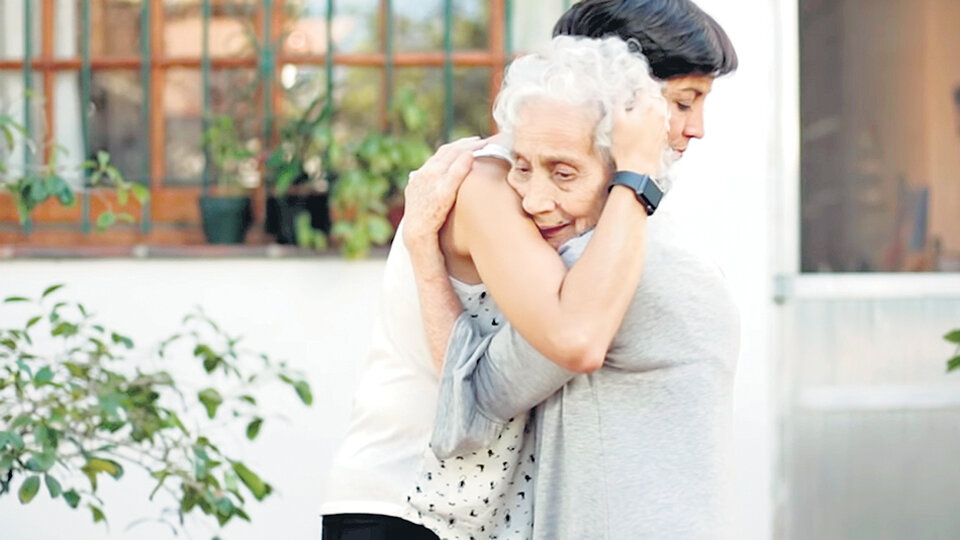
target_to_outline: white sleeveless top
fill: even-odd
[[[422,321],[415,279],[408,251],[402,240],[402,222],[387,257],[382,284],[380,306],[374,325],[367,361],[356,387],[351,418],[347,432],[332,466],[321,514],[364,513],[385,515],[403,518],[407,511],[406,495],[415,483],[424,451],[427,447],[436,409],[438,383]]]
[[[393,516],[424,524],[436,530],[441,519],[449,526],[450,510],[435,515],[428,509],[435,492],[414,500],[417,484],[441,465],[430,461],[432,454],[428,447],[437,407],[438,379],[423,326],[415,278],[409,254],[402,240],[402,221],[387,258],[382,284],[380,305],[373,329],[369,354],[356,390],[350,424],[331,469],[321,514],[365,513]],[[488,331],[495,327],[494,315],[499,314],[492,302],[481,302],[487,298],[483,285],[467,285],[451,280],[466,309],[486,323],[482,327]],[[495,500],[524,499],[528,493],[507,495],[512,477],[501,483],[504,471],[484,467],[481,476],[488,493],[472,500],[481,502],[493,491]],[[470,512],[483,513],[497,511],[502,521],[507,523],[506,510],[488,503],[486,512],[462,502],[455,513],[470,518]],[[509,160],[509,150],[490,145],[474,155],[498,157]],[[502,459],[519,462],[519,447],[509,451],[504,447]],[[512,467],[509,474],[523,478],[531,475],[519,467]],[[510,516],[514,530],[525,523],[525,516]],[[502,534],[500,538],[527,538],[527,534]],[[521,434],[527,418],[518,418],[516,422]],[[438,497],[448,508],[453,501]],[[461,531],[456,522],[448,531]],[[460,489],[458,475],[455,489]]]

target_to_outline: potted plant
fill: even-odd
[[[67,150],[63,146],[53,145],[46,162],[35,167],[26,166],[19,169],[9,166],[8,159],[19,137],[30,154],[39,154],[35,145],[27,136],[26,129],[7,114],[0,114],[0,190],[9,192],[17,208],[21,225],[27,225],[35,208],[50,198],[55,198],[64,206],[70,207],[77,202],[73,187],[63,177],[82,174],[86,176],[85,188],[103,187],[113,191],[120,206],[126,207],[131,195],[142,206],[149,198],[149,191],[145,186],[125,180],[119,170],[111,164],[109,153],[101,150],[96,153],[96,159],[84,161],[78,171],[62,166],[59,160],[67,157]],[[119,222],[133,223],[135,219],[130,213],[115,210],[109,199],[91,191],[101,199],[106,209],[99,214],[97,221],[98,229],[103,230]]]
[[[332,190],[331,209],[332,225],[331,236],[339,242],[343,253],[352,258],[365,256],[372,245],[383,245],[390,241],[402,215],[403,193],[409,173],[420,166],[433,153],[425,132],[427,114],[416,102],[416,95],[408,89],[397,93],[392,110],[392,132],[371,134],[348,146],[341,159],[334,162],[339,177]]]
[[[207,242],[214,244],[237,244],[243,242],[252,220],[252,210],[251,199],[243,182],[246,177],[257,174],[255,153],[240,142],[232,117],[221,115],[213,118],[204,135],[204,140],[215,178],[213,189],[209,189],[199,198],[203,229]]]
[[[303,112],[280,127],[278,143],[266,160],[267,181],[272,187],[272,195],[267,199],[266,232],[275,236],[277,244],[304,244],[299,241],[298,228],[302,229],[300,214],[307,213],[311,229],[325,235],[330,229],[330,220],[328,206],[328,187],[333,180],[325,166],[325,159],[329,159],[333,147],[330,120],[331,111],[324,96],[319,96],[310,103]]]

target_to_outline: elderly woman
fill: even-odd
[[[444,148],[416,174],[410,187],[425,197],[410,197],[402,235],[410,244],[414,267],[402,242],[394,242],[385,272],[382,309],[367,368],[359,384],[350,430],[337,459],[324,508],[324,538],[347,538],[360,533],[379,538],[435,538],[421,523],[443,536],[523,538],[530,536],[530,488],[515,488],[518,482],[529,483],[539,467],[538,497],[543,486],[557,487],[563,476],[546,474],[542,460],[536,462],[535,441],[549,460],[559,446],[531,440],[525,414],[496,418],[500,438],[473,452],[441,462],[425,449],[436,403],[436,384],[429,356],[441,359],[451,326],[462,310],[486,332],[505,327],[505,320],[492,304],[487,287],[514,326],[541,352],[568,369],[557,368],[538,390],[545,398],[576,371],[590,371],[600,364],[627,311],[643,269],[647,212],[632,188],[614,186],[604,204],[608,167],[595,126],[609,133],[610,117],[621,115],[609,154],[620,169],[656,175],[665,131],[662,118],[650,113],[648,101],[631,96],[632,112],[624,116],[599,99],[593,110],[547,102],[516,110],[519,126],[527,116],[563,121],[528,138],[535,141],[551,139],[555,148],[567,147],[566,160],[557,160],[542,146],[515,147],[525,160],[516,160],[516,181],[503,182],[509,168],[495,161],[478,159],[443,230],[443,253],[436,238],[456,193],[456,186],[473,162],[469,152],[480,144],[463,142]],[[737,62],[721,29],[691,3],[679,0],[633,1],[586,0],[573,8],[557,26],[561,31],[601,36],[613,31],[638,40],[651,61],[652,74],[666,80],[662,93],[670,107],[669,147],[679,156],[692,138],[702,137],[702,104],[714,75],[731,71]],[[535,526],[539,537],[604,537],[606,529],[592,526],[600,514],[586,516],[584,534],[546,533],[574,516],[558,514],[556,505],[537,503]],[[595,224],[592,241],[569,273],[554,249]],[[503,404],[518,413],[534,405],[526,395]],[[416,289],[419,284],[428,324],[421,326]],[[558,493],[575,497],[582,486],[565,486]],[[519,373],[509,382],[522,389],[527,374]],[[619,65],[580,77],[617,73]],[[656,261],[659,254],[653,241],[649,255]],[[466,465],[469,472],[449,473]],[[524,140],[521,128],[514,138]]]
[[[531,302],[525,285],[503,297],[483,269],[510,276],[517,270],[517,253],[494,254],[498,240],[511,233],[503,218],[470,225],[481,190],[492,189],[488,170],[468,176],[444,230],[454,231],[441,236],[450,274],[462,273],[462,253],[475,254],[476,268],[509,319],[491,336],[468,315],[460,315],[450,337],[432,449],[441,460],[498,444],[511,420],[537,404],[535,451],[529,457],[537,462],[534,523],[535,538],[714,538],[726,535],[724,515],[724,459],[733,371],[738,349],[738,317],[718,270],[700,259],[674,231],[667,216],[659,216],[646,224],[647,242],[642,277],[612,344],[601,335],[595,340],[606,352],[596,357],[590,347],[573,356],[555,355],[549,346],[558,335],[531,329],[517,303]],[[578,229],[597,223],[592,204],[603,200],[591,172],[604,168],[602,147],[586,160],[585,138],[572,135],[593,123],[602,132],[588,99],[557,99],[572,82],[553,67],[531,68],[528,58],[513,67],[494,114],[502,130],[513,136],[515,159],[506,181],[521,197],[523,210],[536,224],[545,241],[560,250],[565,263],[572,264],[586,251],[590,235],[577,236]],[[417,239],[407,237],[421,276],[439,270],[431,257],[417,255],[431,252],[429,234]],[[423,301],[428,328],[457,310],[445,310],[446,301]],[[683,87],[705,96],[714,74],[684,76]],[[443,297],[442,288],[420,280],[422,298]],[[610,204],[620,187],[615,175]],[[556,327],[556,332],[577,331],[569,325]],[[639,191],[636,198],[648,206],[650,201]],[[608,308],[619,315],[619,304],[613,301]],[[601,220],[594,239],[603,233]],[[602,91],[591,91],[602,100]]]
[[[545,301],[548,294],[557,291],[566,273],[555,252],[565,241],[596,226],[603,210],[605,234],[622,234],[617,226],[625,220],[641,227],[647,212],[631,189],[618,185],[604,212],[609,182],[615,169],[613,150],[622,164],[633,162],[639,170],[658,171],[665,155],[666,107],[659,84],[650,77],[645,59],[618,38],[595,40],[560,36],[544,53],[517,58],[508,72],[493,114],[503,134],[512,144],[506,154],[514,164],[502,191],[511,198],[485,207],[487,218],[509,220],[510,202],[516,205],[515,191],[521,194],[523,208],[533,218],[532,222],[517,211],[517,242],[527,242],[534,251],[520,254],[499,266],[509,272],[509,282],[522,285],[522,294],[504,299],[508,309],[519,310],[534,299],[542,300],[536,319],[529,321],[534,337],[555,330],[549,325],[584,321],[568,307]],[[531,521],[536,454],[521,410],[515,419],[504,419],[483,443],[457,454],[435,447],[453,460],[440,461],[429,451],[410,499],[419,520],[445,538],[469,538],[485,533],[491,537],[528,538]],[[481,283],[476,283],[477,268],[451,251],[451,275],[456,291],[469,290],[466,300],[468,326],[479,335],[488,334],[507,323]],[[588,321],[603,320],[612,338],[630,298],[630,291],[596,295],[603,287],[581,288],[583,299],[602,302],[608,314]],[[560,338],[546,347],[567,369],[591,369],[575,352],[578,345]],[[454,216],[450,231],[467,246],[481,246],[486,237],[472,229],[456,229],[457,225],[469,223]],[[423,198],[415,196],[422,179],[414,178],[409,194],[412,201]],[[477,193],[469,205],[457,206],[470,211],[476,201],[484,201],[485,193]],[[621,148],[644,149],[624,157]],[[612,139],[628,142],[612,149]],[[533,265],[530,272],[520,271],[527,264]],[[645,138],[649,144],[630,145]],[[626,279],[635,288],[636,276]],[[618,212],[620,221],[610,221]]]

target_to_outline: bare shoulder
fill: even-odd
[[[441,241],[446,253],[451,254],[468,255],[468,236],[472,224],[490,216],[492,212],[498,215],[515,207],[519,210],[519,199],[505,180],[510,166],[502,160],[495,158],[480,158],[475,161],[472,169],[459,188],[456,201],[446,224],[441,232]]]
[[[454,212],[466,213],[481,212],[487,214],[495,208],[498,213],[508,209],[500,206],[511,201],[519,201],[518,197],[506,181],[509,165],[500,159],[492,158],[483,158],[475,161],[473,168],[461,185],[458,193]]]

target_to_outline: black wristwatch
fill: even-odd
[[[663,191],[654,179],[647,175],[636,173],[629,171],[620,171],[616,172],[608,190],[615,185],[622,185],[627,187],[634,191],[637,199],[643,206],[646,211],[648,216],[653,215],[660,203],[664,195]]]

